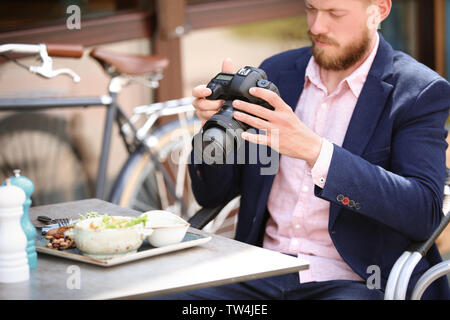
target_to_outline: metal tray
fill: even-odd
[[[146,239],[136,253],[125,254],[125,255],[109,259],[97,259],[89,257],[83,255],[79,249],[75,248],[64,250],[59,250],[46,247],[47,241],[38,228],[38,235],[36,241],[36,251],[42,253],[64,258],[88,263],[104,267],[109,267],[158,255],[183,249],[203,244],[211,240],[211,237],[207,237],[199,234],[188,231],[181,243],[159,247],[152,247]]]

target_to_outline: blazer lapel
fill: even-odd
[[[394,86],[384,80],[392,74],[392,59],[393,54],[392,49],[388,43],[380,36],[380,42],[378,51],[368,75],[365,83],[358,100],[351,119],[344,140],[342,147],[357,155],[362,154],[377,126],[379,118],[383,111],[387,100]]]
[[[377,125],[387,100],[393,88],[393,85],[381,81],[377,78],[369,74],[354,111],[347,130],[343,144],[343,148],[348,150],[357,155],[361,155],[368,143]]]

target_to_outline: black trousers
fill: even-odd
[[[384,294],[381,290],[373,289],[369,289],[364,282],[345,280],[338,280],[319,282],[299,283],[299,276],[297,271],[296,273],[236,283],[172,294],[154,297],[151,299],[162,300],[383,300]]]

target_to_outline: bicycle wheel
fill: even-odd
[[[194,215],[201,207],[196,201],[192,191],[190,179],[185,159],[179,159],[186,142],[183,138],[185,134],[190,148],[192,136],[200,130],[200,120],[189,120],[187,126],[182,126],[177,119],[166,123],[152,134],[158,142],[152,150],[158,157],[160,162],[168,172],[171,181],[176,185],[175,181],[179,181],[177,187],[182,187],[182,198],[187,207],[187,215],[182,215],[180,209],[174,205],[175,201],[169,192],[163,178],[159,176],[150,155],[143,150],[138,150],[129,157],[119,175],[110,198],[111,202],[142,212],[161,209],[167,210],[177,214],[187,219]],[[235,206],[226,206],[212,222],[204,227],[211,232],[232,238],[237,220],[237,211]],[[186,156],[191,152],[188,148]]]
[[[42,113],[21,112],[10,115],[0,120],[0,182],[12,175],[14,169],[21,169],[21,174],[33,180],[35,190],[31,197],[33,206],[69,201],[87,198],[89,194],[89,182],[81,164],[81,158],[67,131],[67,121],[62,118]]]

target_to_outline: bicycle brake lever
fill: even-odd
[[[81,78],[75,72],[70,69],[66,68],[61,68],[63,69],[59,69],[53,70],[53,76],[63,75],[64,74],[72,77],[73,81],[76,83],[80,82]]]
[[[71,69],[65,68],[54,70],[45,67],[39,66],[30,66],[29,68],[30,72],[32,72],[42,76],[46,78],[53,78],[59,75],[64,75],[64,74],[72,77],[73,81],[76,83],[80,82],[81,78],[73,71]]]
[[[42,66],[30,66],[29,69],[30,72],[37,74],[46,78],[52,78],[57,76],[61,74],[65,74],[71,76],[74,82],[76,83],[80,82],[81,78],[73,71],[67,68],[58,69],[53,71],[53,61],[48,55],[46,47],[44,44],[40,44],[39,50],[40,58],[42,61]]]

